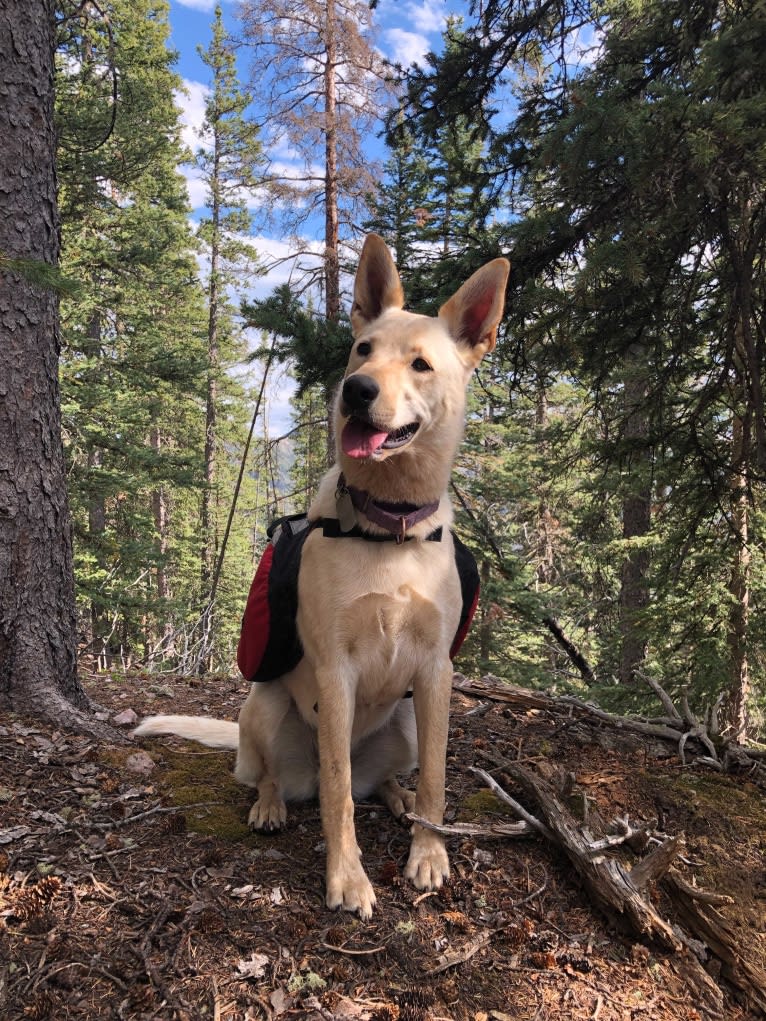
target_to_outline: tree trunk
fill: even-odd
[[[77,677],[77,635],[70,518],[66,494],[58,374],[59,336],[58,297],[52,288],[31,283],[32,271],[0,265],[0,699],[14,707],[72,722],[89,703]],[[54,9],[52,0],[12,0],[0,8],[0,201],[5,213],[0,219],[0,258],[57,266],[59,255],[59,231],[56,188],[53,112]]]
[[[167,493],[162,485],[152,491],[152,510],[157,538],[158,561],[155,568],[155,580],[158,599],[167,605],[160,610],[162,622],[159,635],[152,636],[154,641],[160,638],[163,655],[173,655],[173,627],[168,617],[167,602],[171,595],[165,564],[168,550],[169,515]],[[162,434],[159,426],[153,426],[150,436],[150,445],[159,456],[162,446]]]
[[[94,446],[88,449],[88,476],[90,480],[88,495],[88,546],[100,567],[104,566],[103,544],[106,531],[106,508],[104,496],[99,481],[99,472],[103,465],[103,449]],[[95,653],[97,669],[107,670],[109,665],[104,634],[110,630],[108,624],[105,633],[103,610],[96,601],[91,601],[89,614],[85,626],[86,632],[83,636],[85,648]],[[102,325],[100,311],[95,311],[88,324],[86,356],[94,360],[100,358],[102,351],[101,341]],[[94,487],[93,479],[97,480]]]
[[[324,96],[325,110],[325,241],[324,266],[325,294],[325,315],[328,323],[337,323],[340,317],[339,211],[338,204],[339,196],[337,152],[336,65],[337,60],[335,0],[326,0]],[[327,394],[327,463],[332,464],[335,459],[335,445],[332,433],[332,394]]]
[[[211,638],[213,630],[213,608],[210,603],[213,570],[216,553],[216,516],[214,500],[216,469],[217,415],[219,351],[219,281],[221,213],[220,204],[220,148],[219,129],[216,123],[214,142],[214,155],[211,188],[212,193],[210,274],[208,293],[208,350],[205,441],[204,448],[204,479],[201,514],[202,546],[201,557],[202,633],[203,652],[199,661],[199,672],[209,668]]]
[[[734,236],[728,236],[727,243],[735,274],[734,296],[736,313],[733,335],[734,391],[743,410],[734,410],[732,426],[731,524],[735,545],[729,587],[731,599],[728,634],[729,668],[728,713],[736,741],[743,742],[747,736],[748,708],[751,687],[748,642],[751,567],[748,477],[751,469],[751,442],[755,434],[755,461],[759,460],[761,428],[764,412],[759,368],[754,353],[752,330],[753,314],[753,278],[755,274],[755,249],[751,237],[745,245]],[[752,204],[748,195],[742,202],[742,224],[749,224],[752,216]]]
[[[547,491],[543,490],[539,501],[537,519],[536,586],[553,583],[555,577],[554,535],[555,523],[550,508]],[[547,461],[549,456],[549,452],[545,434],[548,424],[548,403],[544,380],[538,377],[535,413],[536,443],[540,456]]]
[[[215,538],[213,502],[215,479],[215,464],[217,417],[218,322],[217,263],[218,255],[215,237],[211,253],[211,276],[209,292],[208,356],[204,458],[204,486],[202,495],[201,524],[202,533],[201,572],[203,602],[207,602],[215,554]]]
[[[492,625],[496,617],[492,607],[482,599],[480,613],[479,641],[480,647],[480,661],[482,669],[486,668],[490,658],[492,634]],[[481,588],[486,594],[491,578],[491,562],[488,557],[481,560],[480,570]]]
[[[634,344],[627,358],[624,392],[624,410],[625,416],[624,439],[626,446],[628,488],[623,500],[623,538],[627,540],[636,539],[648,535],[651,522],[651,487],[646,446],[648,427],[647,413],[645,408],[646,390],[645,350],[642,345]],[[632,683],[646,656],[646,644],[639,616],[648,604],[649,598],[647,575],[649,566],[649,552],[639,546],[628,549],[621,570],[620,614],[621,648],[619,675],[621,683]]]
[[[729,656],[729,716],[738,742],[745,742],[748,719],[747,708],[751,685],[750,680],[748,650],[748,636],[750,584],[749,514],[747,485],[745,432],[743,420],[739,415],[735,415],[733,423],[733,453],[734,475],[732,482],[732,512],[731,521],[735,544],[729,588],[731,599],[728,640]]]

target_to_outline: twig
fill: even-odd
[[[326,949],[351,956],[359,956],[370,955],[382,952],[386,949],[385,946],[381,946],[367,949],[350,949],[330,944],[322,941],[320,945]]]
[[[468,823],[444,824],[436,824],[414,813],[406,813],[403,817],[404,822],[416,823],[424,828],[448,837],[491,837],[501,838],[530,836],[534,829],[524,822],[510,823],[498,823],[485,826]]]
[[[514,909],[518,908],[540,897],[546,890],[549,882],[547,873],[544,869],[545,874],[545,878],[541,886],[523,898],[512,902],[512,905]]]
[[[608,834],[601,838],[590,842],[590,849],[594,855],[636,840],[639,837],[645,838],[643,842],[644,846],[648,842],[647,827],[635,829],[631,826],[627,818],[617,818],[614,823],[620,831],[613,834]]]
[[[209,801],[208,802],[194,803],[178,806],[157,806],[153,808],[121,820],[117,820],[112,824],[113,828],[119,828],[144,819],[156,814],[170,813],[205,807],[209,807],[220,803],[219,802]]]
[[[734,904],[735,900],[730,896],[703,890],[686,882],[678,871],[674,869],[670,869],[668,874],[672,876],[674,882],[679,889],[693,899],[709,904],[716,905],[721,905]]]
[[[640,671],[635,672],[655,693],[663,705],[668,715],[673,721],[682,722],[682,718],[669,695],[655,679],[648,675]]]
[[[479,934],[476,938],[459,950],[449,952],[444,954],[437,965],[424,971],[426,975],[436,975],[450,968],[467,961],[481,949],[489,943],[495,931],[488,931]]]
[[[476,767],[469,767],[471,772],[480,777],[500,799],[510,806],[517,815],[531,827],[550,840],[555,840],[553,834],[545,825],[511,797],[486,771]]]

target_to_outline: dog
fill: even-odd
[[[448,723],[453,671],[449,651],[459,622],[461,595],[450,528],[453,514],[448,495],[449,477],[464,427],[466,386],[474,369],[495,344],[510,266],[499,257],[474,273],[441,308],[436,318],[404,311],[404,294],[397,270],[384,240],[373,233],[365,239],[355,279],[351,320],[354,343],[333,410],[338,463],[325,474],[308,514],[311,530],[303,547],[299,569],[297,627],[304,655],[295,668],[274,681],[253,684],[236,723],[203,718],[158,715],[147,719],[133,732],[140,736],[174,733],[214,747],[237,749],[235,777],[258,792],[248,820],[253,830],[274,831],[286,824],[286,802],[318,796],[326,849],[326,904],[370,918],[377,899],[363,867],[354,827],[354,799],[376,793],[398,819],[409,811],[436,825],[443,823]],[[450,872],[443,836],[415,822],[404,876],[423,891],[440,888]],[[396,778],[420,766],[416,794],[403,788]]]

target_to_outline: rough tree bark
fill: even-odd
[[[0,704],[68,720],[84,722],[88,701],[77,677],[77,635],[70,518],[66,494],[58,377],[59,332],[58,299],[55,290],[38,282],[40,265],[56,268],[59,252],[53,114],[54,0],[10,0],[0,7],[0,202],[5,213],[0,219]]]

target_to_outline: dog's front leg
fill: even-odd
[[[414,702],[417,727],[420,770],[415,803],[416,814],[438,825],[442,824],[445,808],[446,758],[451,690],[453,673],[451,661],[445,664],[432,675],[420,678],[414,686]],[[449,863],[443,836],[414,823],[409,857],[404,875],[419,889],[427,890],[438,889],[449,876]]]
[[[362,919],[369,919],[376,902],[375,894],[360,862],[360,852],[355,835],[351,772],[351,740],[355,703],[354,686],[339,674],[329,675],[316,671],[319,690],[318,727],[320,770],[320,806],[327,856],[326,902],[330,909],[342,908],[357,912]]]

